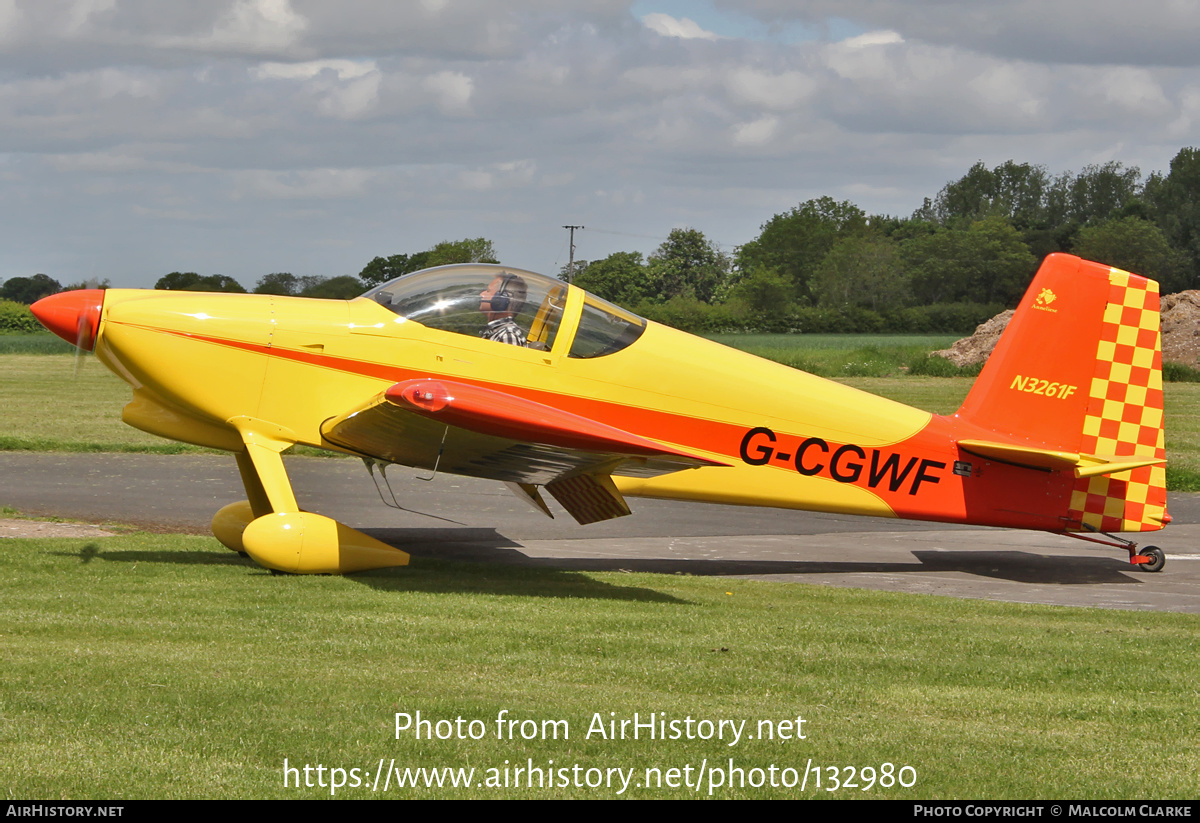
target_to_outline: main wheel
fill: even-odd
[[[1162,570],[1165,565],[1165,554],[1160,548],[1152,546],[1145,549],[1139,553],[1150,558],[1150,562],[1141,564],[1142,569],[1148,572],[1158,572]]]

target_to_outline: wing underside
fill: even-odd
[[[579,522],[593,522],[630,513],[609,476],[652,477],[681,470],[725,464],[677,450],[599,422],[493,389],[442,380],[411,380],[397,384],[359,408],[324,422],[321,432],[330,443],[372,458],[439,472],[486,478],[519,485],[536,495],[536,486],[545,486]]]

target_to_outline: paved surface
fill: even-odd
[[[1200,613],[1200,495],[1171,495],[1169,507],[1175,523],[1146,542],[1162,546],[1168,558],[1165,570],[1155,575],[1137,571],[1127,563],[1125,552],[1049,534],[763,509],[633,499],[634,516],[580,528],[564,513],[552,521],[535,512],[496,483],[443,475],[428,483],[397,467],[392,470],[392,487],[408,512],[385,508],[363,465],[355,460],[296,457],[286,459],[301,505],[349,524],[418,556],[543,565],[580,570],[620,569],[732,576],[1035,603]],[[0,453],[0,503],[26,514],[134,524],[154,529],[207,533],[212,514],[224,504],[245,497],[231,456],[100,455]]]

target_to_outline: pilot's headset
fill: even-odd
[[[512,295],[507,290],[509,285],[514,279],[514,275],[506,273],[501,275],[501,283],[495,294],[490,300],[491,311],[500,313],[509,311],[512,299]]]

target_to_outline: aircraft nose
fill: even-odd
[[[93,351],[100,320],[100,314],[105,292],[99,289],[83,289],[55,294],[35,302],[31,307],[32,313],[45,327],[64,340],[87,351]]]

